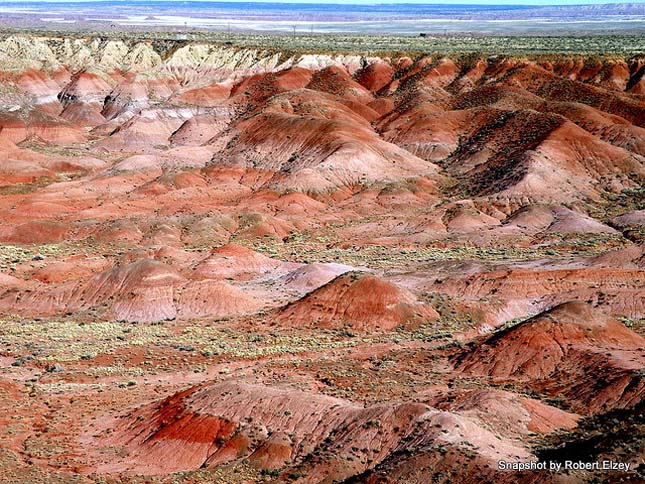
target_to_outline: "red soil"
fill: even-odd
[[[365,331],[393,329],[404,324],[419,324],[425,321],[435,319],[439,316],[430,306],[418,303],[412,295],[392,284],[372,275],[350,272],[336,278],[322,287],[310,293],[300,300],[291,304],[280,310],[277,316],[277,324],[300,327],[340,328],[345,326]]]
[[[484,461],[522,451],[508,442],[491,440],[492,434],[465,418],[448,412],[441,412],[419,403],[380,405],[364,408],[339,399],[312,395],[292,390],[282,390],[256,385],[225,383],[192,388],[174,395],[157,404],[148,405],[117,421],[114,433],[99,440],[99,445],[120,445],[127,452],[128,457],[104,464],[99,469],[103,471],[155,474],[219,465],[247,458],[252,465],[264,469],[279,469],[287,462],[285,473],[290,469],[308,469],[299,482],[320,482],[325,477],[343,479],[365,470],[367,459],[374,463],[385,462],[404,449],[422,449],[440,443],[458,452],[470,438],[482,446],[478,458]],[[443,433],[438,429],[439,425],[448,431]]]
[[[626,328],[623,324],[596,311],[584,303],[576,302],[561,305],[507,330],[497,334],[457,358],[457,369],[470,374],[487,375],[499,380],[527,381],[538,388],[569,397],[573,408],[580,412],[593,413],[632,406],[639,402],[645,393],[645,381],[636,373],[645,363],[645,339]]]
[[[257,482],[344,483],[519,483],[626,482],[637,474],[499,472],[498,460],[533,460],[555,434],[586,450],[585,425],[616,421],[630,432],[613,432],[602,457],[641,463],[640,447],[627,439],[642,432],[631,419],[643,401],[643,320],[645,316],[642,189],[645,150],[643,58],[437,56],[388,58],[310,54],[304,56],[168,41],[125,41],[123,63],[111,53],[78,69],[85,39],[48,39],[40,54],[62,59],[51,69],[0,72],[0,371],[0,408],[12,418],[0,419],[0,468],[11,482],[237,484]],[[121,49],[113,40],[97,41],[93,49]]]

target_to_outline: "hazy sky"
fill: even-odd
[[[276,3],[316,3],[339,4],[434,4],[478,4],[501,5],[509,4],[518,5],[578,5],[593,4],[626,3],[645,3],[645,0],[634,0],[630,1],[620,0],[440,0],[434,1],[428,0],[220,0],[225,2],[246,2],[250,1]],[[207,1],[218,2],[219,0],[191,0],[194,1]],[[174,0],[160,0],[163,1],[176,1]],[[128,0],[123,0],[126,4]]]
[[[514,5],[575,5],[621,3],[645,3],[645,0],[548,0],[438,0],[434,1],[430,0],[190,0],[193,1],[207,1],[216,3],[220,1],[225,2],[250,2],[277,3],[304,3],[349,4],[452,4],[478,4],[501,5],[511,4]],[[159,1],[175,1],[179,2],[183,0],[156,0]],[[122,0],[126,5],[129,0]],[[87,1],[101,1],[99,0],[84,0]],[[53,0],[63,2],[66,0]]]
[[[333,4],[418,4],[478,4],[501,5],[578,5],[620,3],[645,3],[645,0],[634,0],[630,1],[620,0],[435,0],[437,1],[428,0],[220,0],[225,2],[247,2],[249,1],[275,3],[310,3]],[[219,0],[191,0],[194,1],[205,1],[218,2]],[[174,0],[160,0],[163,1],[176,1]],[[128,0],[123,0],[126,4]]]
[[[309,3],[332,4],[359,4],[363,5],[378,4],[477,4],[502,5],[578,5],[620,3],[641,3],[645,4],[645,0],[633,0],[629,1],[621,0],[438,0],[434,1],[428,0],[189,0],[192,1],[206,1],[216,3],[219,1],[228,2],[247,2],[278,3]],[[92,2],[99,2],[102,0],[72,0],[68,2],[67,0],[27,0],[28,1],[59,3]],[[20,3],[26,1],[24,0],[0,0],[0,3]],[[158,1],[179,2],[183,0],[155,0]],[[125,6],[128,4],[129,0],[121,0]]]

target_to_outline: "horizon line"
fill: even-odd
[[[351,0],[347,1],[337,0],[186,0],[178,2],[174,0],[0,0],[0,4],[29,3],[103,3],[108,2],[131,3],[146,3],[150,2],[171,3],[263,3],[286,4],[314,4],[337,5],[426,5],[449,6],[459,5],[464,6],[516,6],[539,7],[562,7],[620,5],[636,5],[645,4],[645,0],[634,0],[628,1],[614,0],[584,0],[574,3],[569,0],[492,0],[461,0],[447,1],[405,0],[401,1],[393,0],[386,1],[370,0]]]

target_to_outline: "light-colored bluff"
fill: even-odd
[[[53,70],[64,67],[74,70],[86,69],[93,67],[108,70],[118,69],[135,72],[145,72],[179,68],[202,69],[229,74],[233,72],[240,75],[256,72],[284,69],[296,65],[308,68],[318,69],[333,65],[342,65],[351,72],[360,68],[368,59],[358,55],[346,55],[308,54],[292,56],[285,56],[279,53],[264,50],[195,42],[188,43],[184,41],[120,40],[93,38],[75,38],[22,36],[16,35],[0,40],[0,68],[4,70],[17,70],[34,69]]]

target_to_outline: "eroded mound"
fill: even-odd
[[[636,418],[643,398],[644,224],[642,197],[645,149],[644,56],[380,55],[280,52],[193,40],[175,40],[158,32],[116,39],[107,31],[105,37],[10,36],[0,40],[0,351],[2,409],[12,408],[0,426],[2,478],[11,482],[155,482],[248,484],[252,482],[506,483],[626,481],[634,475],[501,473],[496,462],[535,459],[535,446],[558,432],[584,446],[589,438],[576,425],[596,422],[603,442],[624,441],[612,420]],[[607,444],[606,457],[621,460],[636,447],[619,450]],[[114,432],[96,434],[107,419]]]
[[[104,271],[82,281],[32,286],[21,290],[10,288],[0,295],[0,307],[4,311],[35,315],[59,315],[87,311],[99,317],[132,322],[151,322],[163,320],[172,320],[178,317],[228,316],[257,310],[263,304],[261,299],[252,297],[222,281],[210,279],[191,281],[169,266],[153,259],[142,259]]]
[[[299,327],[337,328],[348,327],[361,330],[390,330],[405,324],[420,324],[426,321],[436,319],[438,315],[431,306],[421,303],[410,293],[389,282],[372,275],[355,272],[350,272],[337,277],[322,287],[280,310],[276,317],[277,324]]]
[[[278,260],[272,259],[250,249],[233,244],[226,245],[212,250],[210,255],[200,263],[195,269],[194,276],[200,278],[242,280],[269,274],[278,275],[282,272],[286,271],[291,265]]]
[[[414,455],[418,449],[431,454],[439,453],[436,446],[446,446],[457,461],[464,460],[463,452],[468,448],[476,448],[478,464],[484,465],[504,456],[526,459],[530,457],[523,449],[503,440],[464,417],[417,403],[386,404],[367,407],[362,407],[340,399],[290,390],[238,383],[208,384],[181,392],[158,403],[145,406],[118,420],[114,432],[100,440],[100,446],[120,446],[125,456],[100,467],[100,471],[154,474],[203,468],[246,460],[254,467],[276,471],[275,475],[299,473],[296,482],[307,483],[321,483],[333,479],[340,481],[361,473],[401,454]],[[420,471],[427,478],[429,470]]]
[[[299,190],[312,192],[325,191],[381,179],[396,180],[436,172],[436,167],[430,163],[415,157],[395,146],[381,140],[368,125],[362,125],[345,115],[337,119],[329,119],[316,113],[265,112],[235,125],[235,141],[225,153],[225,159],[241,162],[246,166],[260,171],[260,180],[281,188],[291,187]],[[337,109],[331,112],[337,114],[342,112]]]
[[[582,302],[573,302],[560,305],[512,328],[499,332],[456,358],[456,366],[459,371],[471,374],[489,376],[497,380],[526,382],[537,388],[545,388],[553,394],[564,394],[572,400],[572,406],[578,411],[596,413],[613,408],[620,408],[632,406],[642,399],[645,391],[645,383],[638,371],[645,362],[645,339],[631,331],[619,322]]]

